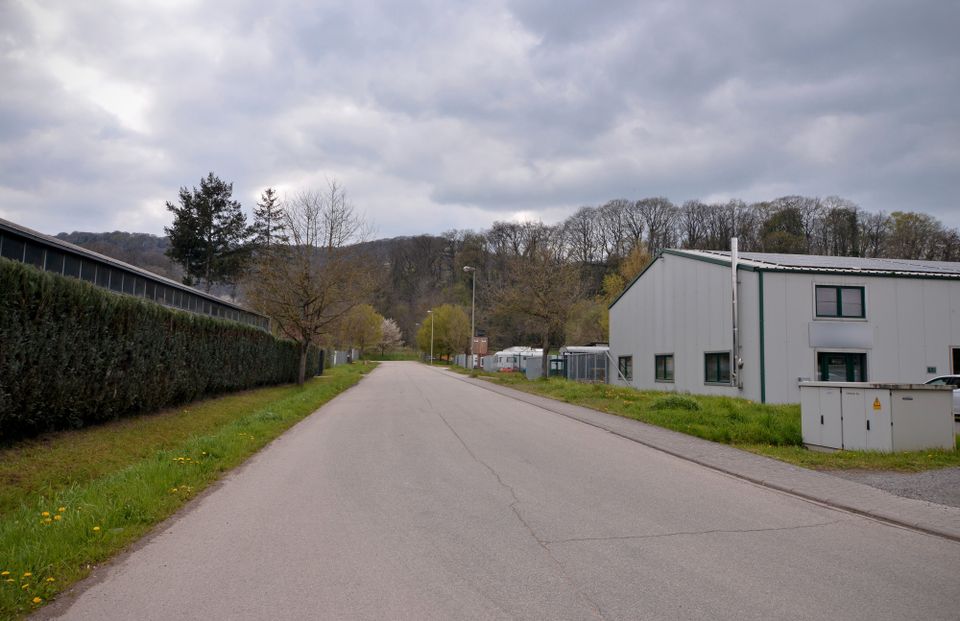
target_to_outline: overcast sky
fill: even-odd
[[[176,200],[179,186],[195,186],[209,171],[234,184],[234,194],[249,212],[263,188],[272,185],[288,195],[338,179],[383,237],[466,228],[481,229],[498,219],[535,219],[556,223],[580,205],[596,205],[614,198],[727,199],[762,200],[788,194],[844,196],[871,211],[926,211],[951,226],[960,226],[960,6],[957,0],[868,1],[844,0],[697,2],[502,0],[471,2],[406,0],[394,2],[124,0],[74,1],[0,0],[0,216],[44,232],[126,230],[161,234],[172,219],[163,202]]]

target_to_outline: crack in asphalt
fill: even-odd
[[[607,618],[604,614],[599,604],[579,587],[567,572],[565,566],[553,553],[546,542],[539,537],[533,528],[523,516],[518,507],[520,501],[513,486],[506,483],[497,470],[481,459],[474,453],[460,435],[438,409],[433,406],[426,394],[419,390],[419,386],[417,388],[432,410],[440,419],[474,461],[481,465],[493,475],[500,486],[509,492],[513,500],[508,506],[513,513],[534,540],[546,553],[551,560],[559,569],[564,579],[582,599],[589,603],[597,617],[603,621]]]
[[[849,521],[841,519],[818,523],[785,527],[748,529],[717,529],[698,531],[680,531],[676,532],[645,535],[598,537],[586,537],[544,541],[543,544],[547,546],[559,544],[583,542],[597,542],[653,539],[684,536],[694,536],[716,534],[756,533],[767,532],[788,531],[822,527]]]

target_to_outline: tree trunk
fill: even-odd
[[[308,347],[308,343],[304,342],[300,344],[300,351],[299,370],[297,384],[301,386],[303,385],[305,381]]]

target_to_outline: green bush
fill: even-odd
[[[254,327],[165,308],[155,303],[109,292],[78,280],[42,272],[30,266],[0,258],[0,443],[54,429],[76,427],[159,409],[208,395],[297,380],[298,352],[296,343],[280,340]]]
[[[694,399],[690,397],[682,395],[669,395],[655,400],[651,405],[651,409],[656,410],[676,410],[697,411],[701,410],[700,404]]]

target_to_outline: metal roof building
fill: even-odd
[[[0,218],[0,257],[33,265],[40,269],[56,274],[80,279],[108,290],[149,300],[175,309],[248,324],[269,331],[269,318],[222,299],[132,265],[35,231]]]
[[[621,374],[635,387],[744,397],[763,402],[799,402],[799,380],[921,382],[943,373],[960,373],[960,263],[871,258],[755,253],[739,253],[736,268],[737,318],[734,322],[734,281],[730,251],[664,250],[610,306],[611,353],[620,370],[609,374],[612,382],[622,383]]]

